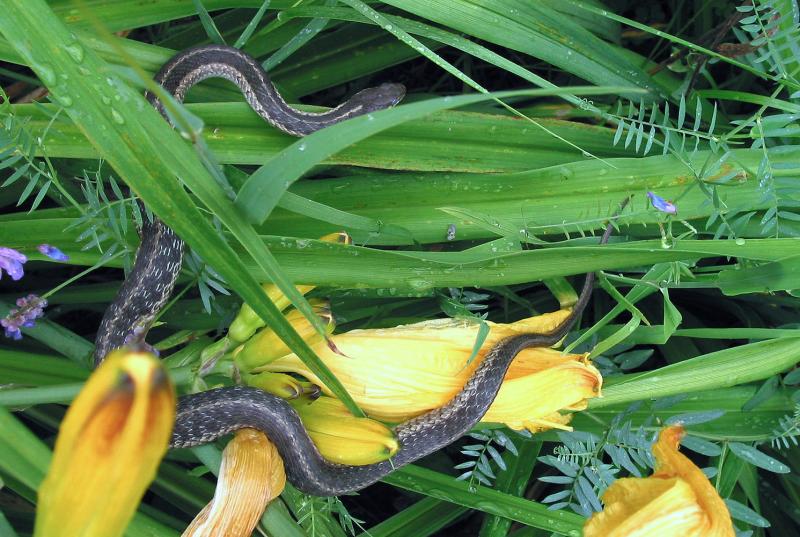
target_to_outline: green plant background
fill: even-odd
[[[124,183],[181,236],[234,295],[217,294],[211,315],[193,288],[211,277],[185,272],[178,287],[187,291],[165,312],[154,342],[164,350],[186,344],[170,362],[174,381],[185,387],[197,380],[192,363],[243,299],[357,412],[356,405],[260,291],[259,282],[315,284],[332,299],[341,327],[386,326],[440,316],[450,288],[482,288],[491,294],[490,319],[503,321],[554,307],[544,285],[563,290],[566,277],[602,270],[602,287],[583,323],[585,344],[608,370],[603,396],[574,418],[575,429],[607,438],[626,423],[646,436],[676,416],[685,416],[690,437],[720,449],[697,450],[721,495],[742,505],[736,525],[760,535],[790,535],[800,523],[797,474],[798,376],[788,372],[800,361],[796,298],[800,268],[797,115],[800,111],[795,1],[758,2],[742,13],[772,25],[767,43],[747,56],[726,58],[697,39],[736,11],[729,2],[665,2],[637,10],[633,2],[486,0],[296,1],[224,0],[0,0],[0,57],[4,87],[19,79],[48,87],[48,103],[1,105],[0,244],[29,254],[26,279],[0,286],[0,315],[24,292],[43,292],[90,266],[125,267],[138,238],[128,213],[93,213],[80,179],[97,175]],[[36,489],[45,473],[58,420],[86,377],[94,327],[76,324],[75,315],[103,312],[123,273],[103,268],[51,295],[48,317],[26,332],[22,342],[0,341],[0,435],[0,476],[5,496],[22,502],[1,501],[0,535],[29,535]],[[430,463],[401,469],[384,479],[393,488],[381,496],[396,509],[349,498],[344,502],[370,535],[545,535],[578,535],[585,519],[568,507],[549,511],[542,497],[524,497],[548,468],[539,461],[562,439],[552,432],[514,440],[517,447],[491,458],[497,477],[492,487],[454,479],[458,455],[442,452]],[[245,32],[243,49],[265,63],[289,103],[309,95],[330,105],[377,81],[398,80],[410,88],[402,107],[349,121],[298,141],[262,124],[230,85],[213,80],[193,90],[174,131],[144,100],[141,89],[174,51],[222,39],[233,45]],[[213,494],[213,479],[187,469],[202,463],[214,470],[217,446],[168,458],[126,535],[176,535]],[[269,535],[344,535],[349,517],[335,501],[309,500],[290,488],[265,513],[261,528]],[[610,245],[600,247],[593,236],[626,196],[632,197]],[[129,255],[110,256],[91,241],[110,227]],[[53,263],[35,250],[42,243],[55,244],[70,256],[69,266]],[[647,191],[674,201],[679,212],[671,217],[652,208]],[[355,248],[314,239],[344,228],[354,237]],[[655,72],[656,62],[679,50],[691,50],[688,60]],[[713,58],[688,94],[685,82],[704,54]],[[233,197],[202,159],[222,164]],[[627,369],[624,360],[645,349],[655,353]],[[779,473],[768,472],[772,460],[783,465]],[[749,461],[739,446],[756,450]],[[445,240],[454,225],[457,241]],[[657,30],[645,23],[666,20]],[[295,305],[308,306],[295,292]]]

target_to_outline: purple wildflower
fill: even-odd
[[[24,274],[22,265],[27,261],[27,257],[16,250],[5,247],[0,247],[0,279],[4,269],[11,277],[15,281],[23,277]]]
[[[48,244],[42,244],[36,247],[39,252],[54,260],[59,261],[67,261],[70,257],[64,253],[56,247]]]
[[[12,309],[5,318],[0,319],[0,325],[4,328],[6,337],[18,340],[22,338],[21,329],[23,327],[29,328],[34,326],[36,320],[44,315],[44,309],[47,305],[47,300],[30,293],[28,296],[17,299],[16,304],[19,309]]]
[[[658,210],[665,213],[673,215],[677,213],[677,207],[671,202],[659,196],[652,191],[648,191],[647,194],[648,197],[651,201],[653,207]]]

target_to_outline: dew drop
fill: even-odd
[[[300,143],[297,148],[299,152],[300,151],[305,151],[306,147],[306,144],[304,143]]]
[[[111,100],[109,97],[105,96],[101,96],[101,100],[105,105],[109,105],[111,104]]]
[[[37,73],[42,81],[46,86],[50,86],[55,85],[56,81],[56,76],[55,71],[50,64],[45,63],[33,64],[34,69]]]
[[[745,245],[746,244],[746,240],[743,238],[740,237],[735,239],[735,244],[741,246]]]
[[[64,46],[64,48],[69,55],[75,62],[80,63],[84,58],[84,51],[82,46],[78,43],[74,43],[69,45]]]
[[[111,116],[113,121],[118,124],[124,124],[125,120],[121,114],[116,110],[112,108],[111,111]]]
[[[67,95],[58,95],[56,98],[59,103],[63,106],[65,107],[69,107],[73,105],[73,101],[71,97]]]

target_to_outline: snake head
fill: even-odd
[[[362,105],[360,113],[364,114],[388,108],[393,106],[399,103],[405,95],[406,91],[404,84],[394,83],[384,83],[379,86],[366,89],[355,94],[347,103],[357,106]]]

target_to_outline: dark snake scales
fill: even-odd
[[[239,386],[216,389],[180,398],[170,447],[189,447],[204,444],[238,429],[249,427],[263,431],[276,446],[283,459],[289,481],[301,491],[318,496],[331,496],[359,490],[377,481],[394,470],[446,446],[470,430],[484,415],[495,398],[508,368],[516,355],[525,348],[553,346],[565,336],[588,303],[593,287],[594,275],[590,273],[586,278],[581,294],[569,317],[550,333],[517,335],[501,341],[492,348],[459,393],[445,405],[398,425],[395,429],[400,449],[391,460],[364,466],[339,465],[323,458],[309,437],[294,409],[284,400],[255,388]],[[211,77],[225,78],[237,85],[254,111],[271,124],[292,135],[302,136],[352,117],[393,106],[404,96],[404,86],[397,84],[387,84],[361,91],[335,109],[319,114],[301,112],[287,105],[278,93],[261,67],[253,58],[234,48],[212,45],[187,50],[178,54],[162,67],[154,79],[180,102],[194,84]],[[145,223],[141,231],[142,241],[132,270],[102,319],[96,340],[95,364],[99,364],[109,351],[125,345],[142,343],[148,329],[168,299],[181,267],[183,243],[166,225],[156,219]],[[163,107],[151,93],[147,100],[166,117]],[[600,243],[606,242],[613,228],[609,225]]]

